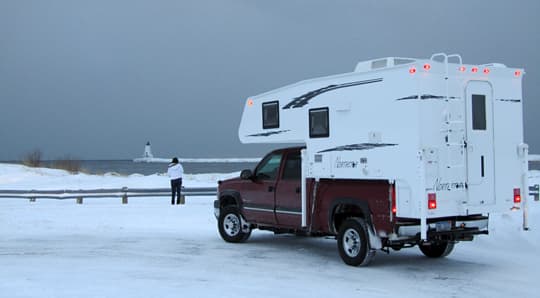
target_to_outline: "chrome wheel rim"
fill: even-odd
[[[358,255],[360,251],[360,237],[358,233],[355,229],[350,228],[346,230],[343,236],[343,247],[344,251],[348,257],[355,258],[353,257],[359,256]]]
[[[223,224],[224,231],[230,236],[233,237],[239,234],[240,230],[240,219],[234,214],[227,214],[224,219]]]

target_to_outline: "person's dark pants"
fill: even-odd
[[[172,190],[171,204],[173,204],[174,206],[175,200],[175,194],[176,196],[176,204],[180,204],[180,200],[182,183],[182,178],[177,178],[179,179],[175,179],[171,180],[171,192]]]

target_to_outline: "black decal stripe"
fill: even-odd
[[[360,144],[354,144],[341,146],[333,148],[320,151],[318,153],[337,151],[353,151],[364,150],[368,150],[376,148],[392,146],[396,146],[399,144],[379,143],[362,143]]]
[[[299,96],[295,98],[289,103],[282,108],[284,109],[297,108],[302,107],[308,104],[310,100],[317,96],[327,92],[339,89],[367,84],[381,82],[383,81],[382,77],[377,79],[374,79],[347,83],[341,84],[335,84],[324,87],[319,89],[313,90],[309,92]]]
[[[521,102],[521,99],[496,99],[497,101],[508,102],[512,102],[517,103]]]
[[[397,99],[396,99],[397,101],[406,100],[417,99],[419,98],[418,95],[414,95],[412,96],[405,97]]]
[[[446,97],[444,96],[439,96],[427,94],[425,94],[420,96],[420,99],[424,100],[427,99],[443,99]]]
[[[446,96],[433,95],[429,94],[424,94],[420,96],[416,95],[409,96],[396,99],[398,101],[408,100],[417,99],[425,100],[430,99],[446,99]],[[450,99],[458,99],[461,97],[457,97],[451,96],[447,98]]]
[[[267,137],[273,135],[279,134],[290,131],[291,130],[281,130],[279,131],[274,131],[261,133],[255,134],[247,135],[247,137]]]

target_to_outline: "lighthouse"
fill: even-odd
[[[143,154],[143,158],[153,158],[153,155],[151,151],[151,147],[150,142],[147,142],[145,146],[144,152]]]

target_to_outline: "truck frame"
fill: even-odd
[[[242,242],[248,239],[252,229],[320,236],[336,236],[340,255],[347,265],[368,265],[378,248],[389,251],[417,245],[427,257],[444,257],[450,253],[457,242],[471,240],[478,234],[488,234],[489,214],[519,207],[522,195],[527,189],[527,164],[528,146],[523,142],[522,87],[523,69],[507,67],[498,63],[479,65],[463,64],[461,56],[438,53],[427,59],[419,59],[391,57],[359,62],[354,72],[304,81],[248,98],[245,104],[239,129],[239,137],[242,143],[290,143],[298,146],[273,151],[265,156],[255,169],[242,171],[240,178],[220,182],[215,208],[219,231],[225,241]]]

